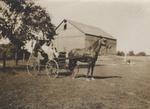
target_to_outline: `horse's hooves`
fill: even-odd
[[[90,79],[88,78],[86,78],[86,81],[90,81]]]
[[[92,76],[91,80],[95,80]]]
[[[74,77],[70,77],[74,80],[76,78]]]

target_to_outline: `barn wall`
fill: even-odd
[[[116,53],[116,42],[117,44],[116,40],[107,39],[108,43],[112,46],[111,47],[110,49],[106,49],[106,47],[102,47],[100,53],[100,55],[115,55]],[[85,39],[85,46],[88,47],[92,45],[92,44],[100,38],[92,36],[87,35]]]
[[[85,41],[85,47],[88,47],[95,43],[98,39],[97,37],[90,36],[86,36]]]
[[[84,48],[85,46],[85,35],[77,29],[68,23],[67,24],[67,28],[68,29],[64,30],[64,24],[60,25],[61,26],[57,29],[56,33],[58,34],[55,38],[55,45],[57,48],[60,53],[60,51],[64,51],[68,52],[72,49],[77,48]]]
[[[58,34],[55,38],[55,45],[57,48],[59,52],[64,51],[68,52],[72,49],[77,48],[83,48],[91,46],[93,43],[99,39],[99,37],[92,36],[90,35],[86,35],[76,28],[69,23],[67,21],[67,27],[65,30],[64,27],[65,23],[63,23],[57,28],[56,33]],[[111,46],[111,49],[107,49],[104,47],[101,48],[100,54],[103,55],[112,55],[116,54],[116,42],[117,44],[116,40],[111,39],[107,39]]]

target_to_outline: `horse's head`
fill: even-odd
[[[111,49],[112,46],[111,46],[106,38],[104,38],[100,39],[100,41],[101,45],[106,47],[106,49]]]
[[[106,46],[108,42],[106,39],[107,38],[101,38],[103,39],[99,39],[99,44],[103,46]]]

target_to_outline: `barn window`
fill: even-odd
[[[64,30],[68,29],[67,28],[67,22],[68,21],[64,20]]]
[[[67,24],[64,24],[64,30],[68,29],[67,28]]]

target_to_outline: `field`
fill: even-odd
[[[85,77],[87,69],[81,67],[80,72],[77,76],[76,79],[72,79],[71,77],[64,74],[55,79],[49,78],[45,75],[31,76],[27,74],[25,69],[17,68],[10,68],[4,71],[2,69],[0,72],[0,109],[150,109],[150,57],[129,57],[131,64],[126,64],[122,57],[102,57],[98,62],[94,72],[95,80],[86,81]]]

